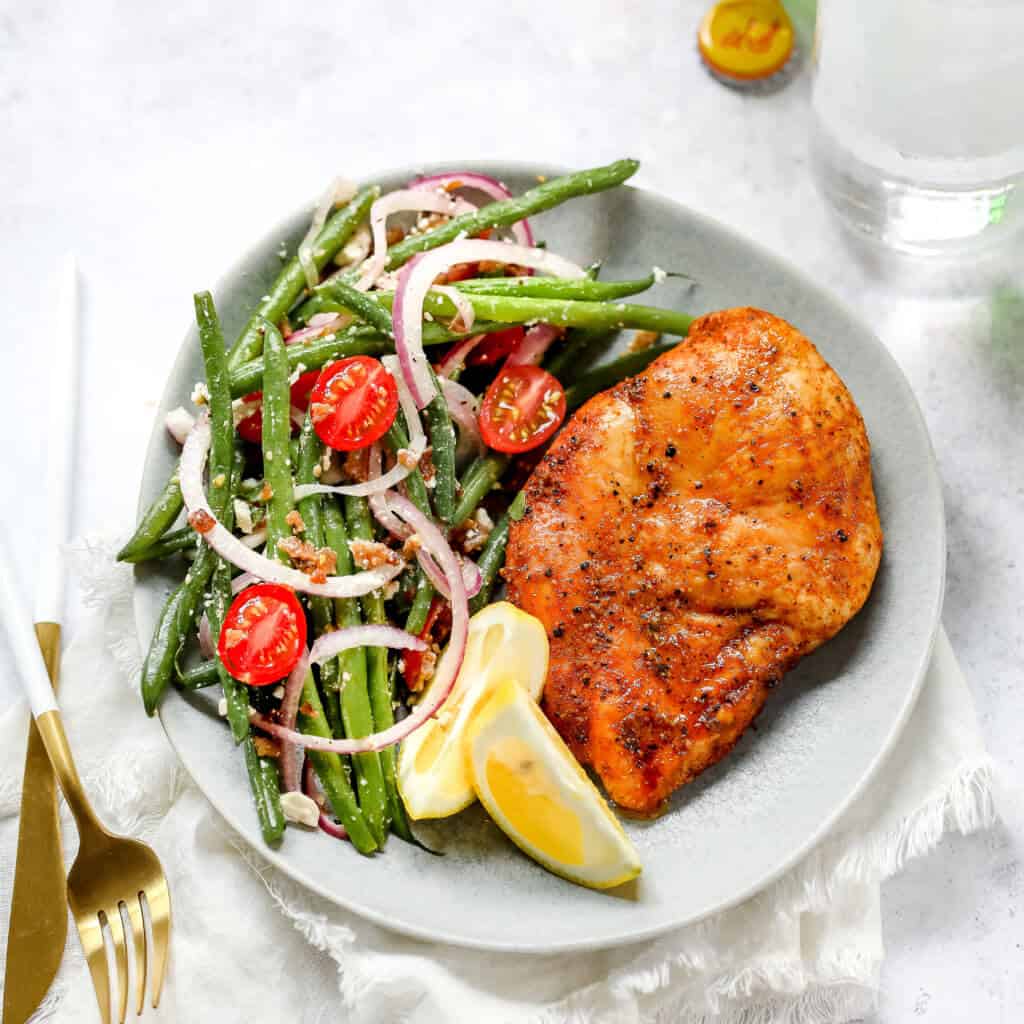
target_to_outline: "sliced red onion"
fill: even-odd
[[[297,255],[309,288],[315,288],[319,282],[319,272],[314,261],[313,244],[323,227],[329,214],[335,205],[348,202],[356,193],[356,185],[339,177],[332,182],[318,204],[309,228],[299,245]]]
[[[246,534],[239,538],[240,542],[247,547],[255,550],[265,543],[267,534],[266,528],[261,526],[260,528],[255,530],[250,534]]]
[[[437,377],[442,378],[447,378],[465,365],[465,360],[468,355],[487,335],[481,334],[463,339],[453,345],[437,368]]]
[[[379,524],[393,536],[404,539],[410,532],[407,526],[393,514],[387,506],[384,492],[380,491],[370,496],[368,502],[371,512]],[[382,450],[379,442],[375,442],[370,448],[368,455],[368,482],[376,481],[381,477],[382,469]]]
[[[388,565],[346,576],[331,576],[321,583],[317,583],[304,573],[252,551],[218,521],[210,508],[202,483],[203,470],[209,450],[211,433],[208,412],[204,411],[186,440],[179,463],[179,477],[182,494],[190,522],[194,519],[205,528],[198,531],[206,542],[221,556],[245,572],[249,572],[260,579],[280,583],[300,592],[326,597],[344,598],[362,596],[383,586],[402,571],[402,564]]]
[[[373,242],[373,254],[363,265],[355,285],[358,290],[365,291],[372,287],[386,267],[388,247],[386,236],[386,221],[390,215],[401,212],[430,212],[451,216],[477,210],[476,206],[455,196],[417,190],[397,190],[379,198],[371,205],[370,220]]]
[[[435,285],[432,290],[447,297],[456,307],[456,317],[453,324],[457,321],[461,321],[460,331],[470,331],[475,321],[475,311],[469,299],[466,295],[455,288],[443,285]]]
[[[348,834],[344,827],[337,823],[323,812],[323,799],[316,781],[311,760],[305,757],[302,775],[303,781],[303,793],[315,802],[321,810],[318,821],[319,828],[330,836],[339,839],[348,839]]]
[[[318,313],[311,317],[306,327],[293,332],[284,339],[286,346],[315,339],[334,331],[339,331],[353,322],[353,316],[345,311],[338,313]]]
[[[493,177],[473,172],[446,172],[422,177],[415,180],[407,187],[412,190],[431,190],[442,189],[449,190],[460,187],[477,190],[496,200],[504,200],[512,197],[511,191],[502,183]],[[531,247],[535,244],[528,220],[524,219],[511,226],[510,230],[518,244]]]
[[[287,678],[278,716],[281,725],[288,731],[294,731],[304,681],[312,664],[320,664],[346,650],[366,646],[405,649],[421,651],[426,649],[426,644],[417,637],[393,627],[380,625],[368,625],[342,628],[320,636],[309,650],[301,655]],[[280,763],[285,791],[299,790],[299,780],[293,743],[282,736]]]
[[[445,378],[439,378],[442,394],[445,399],[451,417],[458,429],[458,438],[456,450],[456,460],[461,464],[471,457],[482,454],[485,448],[480,432],[478,422],[479,400],[474,394],[458,382]]]
[[[198,639],[200,652],[205,659],[213,658],[216,652],[212,637],[210,624],[208,616],[205,611],[199,619],[198,632]]]
[[[233,578],[231,585],[231,591],[233,595],[236,595],[249,586],[253,585],[260,582],[259,578],[252,573],[248,572],[243,572]]]
[[[184,444],[189,432],[195,424],[195,417],[180,405],[166,414],[165,419],[165,426],[172,438],[180,445]]]
[[[440,565],[452,594],[452,627],[448,646],[440,661],[430,691],[430,699],[421,700],[406,718],[385,730],[362,738],[329,739],[297,732],[256,713],[251,716],[251,721],[260,728],[282,740],[305,748],[347,754],[381,750],[393,745],[413,732],[436,714],[447,699],[453,687],[464,658],[468,632],[469,609],[462,573],[454,553],[436,525],[420,512],[412,502],[397,494],[387,496],[390,508],[418,534],[424,546]],[[326,634],[321,640],[326,641],[336,634]]]
[[[403,374],[418,408],[423,409],[437,392],[422,344],[422,328],[424,300],[436,277],[455,264],[485,260],[518,264],[561,277],[578,278],[585,276],[581,267],[545,250],[524,247],[508,243],[477,239],[468,239],[450,243],[429,252],[419,254],[402,269],[393,302],[392,314],[396,348]]]
[[[431,555],[422,548],[417,554],[417,558],[420,565],[436,590],[446,599],[452,600],[446,578]],[[476,563],[467,558],[459,558],[467,598],[471,598],[478,594],[482,585],[482,574]]]
[[[519,344],[509,355],[506,360],[506,366],[521,365],[539,365],[547,350],[560,333],[559,328],[549,324],[536,324],[527,330]]]

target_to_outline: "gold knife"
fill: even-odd
[[[2,1024],[25,1024],[43,1000],[61,963],[67,931],[66,873],[62,853],[55,777],[34,721],[30,724],[20,809],[19,834],[6,958]],[[63,597],[63,568],[59,547],[68,539],[77,387],[78,302],[77,297],[77,268],[70,257],[65,268],[59,311],[61,322],[54,338],[59,350],[53,363],[57,377],[51,380],[50,434],[47,457],[47,518],[34,574],[38,582],[35,630],[52,685],[56,689],[59,671],[61,632],[59,622]]]

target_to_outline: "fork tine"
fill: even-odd
[[[153,966],[151,985],[152,1007],[157,1008],[161,995],[169,953],[169,947],[171,920],[171,911],[168,887],[165,878],[161,877],[156,884],[150,885],[143,894],[149,909],[153,946],[151,962]]]
[[[76,922],[82,947],[85,954],[92,979],[100,1011],[101,1024],[111,1024],[110,1009],[110,998],[106,951],[101,920],[93,914],[79,916],[78,910],[74,907]]]
[[[116,998],[119,1006],[118,1020],[119,1024],[124,1024],[127,1012],[128,986],[127,946],[123,923],[119,908],[115,906],[107,916],[107,920],[112,936],[115,958],[118,986]]]
[[[147,971],[147,953],[144,921],[139,896],[125,903],[125,909],[129,917],[132,932],[136,973],[136,1014],[141,1015],[144,1009]]]

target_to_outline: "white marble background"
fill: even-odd
[[[131,520],[151,412],[189,317],[193,290],[210,286],[240,250],[295,204],[314,198],[339,171],[357,179],[381,167],[443,159],[469,167],[475,158],[536,159],[583,166],[630,154],[643,160],[638,182],[692,205],[788,256],[861,311],[900,361],[924,409],[944,476],[950,551],[944,622],[971,682],[990,747],[1010,777],[1021,776],[1024,718],[1021,712],[1024,507],[1024,245],[982,276],[974,266],[937,275],[855,253],[828,216],[808,177],[805,144],[809,84],[806,73],[773,97],[742,97],[713,82],[700,67],[692,44],[702,2],[655,0],[485,4],[176,2],[2,0],[0,11],[0,283],[4,301],[1,427],[3,527],[17,538],[30,539],[43,495],[39,473],[55,260],[69,247],[78,253],[84,277],[84,402],[78,434],[75,529],[123,530]],[[1023,828],[1020,822],[974,838],[953,840],[885,887],[886,962],[878,1024],[1019,1021],[1024,998]],[[0,647],[0,707],[14,694],[9,659]],[[24,574],[32,564],[31,543],[19,545]]]

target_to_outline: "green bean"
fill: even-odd
[[[220,518],[229,498],[234,450],[234,429],[230,389],[223,337],[212,297],[208,291],[194,295],[194,305],[206,375],[211,435],[211,445],[209,458],[210,474],[210,505],[216,517]]]
[[[356,849],[365,854],[373,852],[380,847],[362,811],[357,803],[355,795],[345,773],[345,767],[339,755],[328,752],[308,750],[306,755],[310,758],[320,784],[334,814],[343,824],[353,845]],[[306,675],[302,692],[302,701],[297,718],[299,731],[329,739],[332,734],[311,672]]]
[[[609,330],[602,328],[574,328],[568,333],[562,345],[543,365],[546,370],[560,380],[564,385],[579,373],[580,368],[593,361],[603,352],[612,345],[618,336],[618,329]]]
[[[433,585],[423,571],[418,569],[416,587],[413,600],[407,613],[404,627],[406,631],[418,636],[426,626],[435,591]]]
[[[267,507],[267,550],[270,557],[284,562],[287,557],[278,542],[292,536],[287,518],[294,506],[294,490],[287,455],[290,432],[290,394],[286,350],[280,334],[272,324],[265,324],[263,351],[264,371],[263,387],[262,432],[265,478],[272,491]],[[344,824],[354,845],[364,854],[378,848],[349,783],[341,759],[335,755],[314,756],[309,752],[316,773],[335,813]],[[312,674],[309,670],[303,683],[302,700],[313,708],[315,714],[298,716],[299,729],[330,738],[331,732]]]
[[[477,561],[482,577],[481,589],[469,602],[470,613],[474,614],[489,603],[499,573],[504,564],[506,550],[511,522],[520,520],[525,510],[525,492],[520,491],[493,528]]]
[[[335,302],[368,324],[375,330],[386,337],[393,336],[392,317],[370,295],[357,289],[339,278],[334,278],[318,286],[317,297]]]
[[[190,526],[186,526],[168,533],[154,543],[135,553],[130,552],[126,555],[124,550],[118,554],[119,560],[127,563],[138,564],[148,561],[166,558],[181,552],[193,551],[197,548],[198,534]]]
[[[228,357],[229,367],[233,369],[261,354],[264,340],[262,325],[265,320],[276,324],[284,317],[307,286],[304,269],[296,255],[286,264],[259,303],[255,311],[231,349]],[[312,254],[315,265],[321,271],[348,240],[367,216],[371,205],[381,192],[377,187],[362,188],[346,206],[332,214],[314,241]]]
[[[425,408],[427,427],[432,449],[432,461],[434,468],[434,505],[438,518],[448,525],[452,524],[456,506],[456,475],[455,460],[456,438],[447,403],[431,370],[437,393]]]
[[[686,336],[694,317],[677,311],[635,304],[580,301],[466,293],[477,316],[484,320],[513,324],[548,323],[558,326],[615,329],[632,328]],[[455,316],[457,311],[451,300],[441,293],[429,292],[424,303],[424,311],[434,316]],[[393,293],[381,292],[378,300],[389,309],[393,302]]]
[[[416,253],[432,249],[461,237],[473,237],[488,229],[506,226],[549,209],[575,197],[600,192],[621,184],[633,175],[640,166],[636,160],[624,159],[605,166],[581,171],[547,181],[515,198],[491,203],[474,212],[457,217],[430,231],[420,235],[411,235],[389,249],[387,269],[392,270],[404,264]]]
[[[257,753],[253,737],[250,735],[243,740],[242,745],[243,755],[253,794],[264,840],[269,845],[273,846],[281,841],[286,825],[280,797],[280,778],[278,765],[275,758],[261,758]]]
[[[147,715],[153,715],[170,679],[176,657],[180,648],[180,635],[177,630],[178,611],[183,599],[186,584],[182,582],[170,593],[161,611],[142,667],[140,685],[144,705]]]
[[[296,482],[300,484],[316,484],[315,469],[324,451],[324,445],[314,431],[311,419],[307,412],[300,435],[295,463],[296,469]],[[331,659],[320,666],[320,684],[324,693],[324,705],[329,724],[336,735],[341,735],[341,723],[339,701],[339,672],[337,659]],[[325,544],[322,511],[322,495],[311,495],[296,503],[302,520],[304,539],[318,549]],[[329,597],[309,596],[308,601],[316,633],[320,635],[334,628],[334,610]]]
[[[366,648],[366,658],[370,697],[375,729],[381,732],[394,724],[393,694],[388,673],[387,650],[379,647]],[[411,838],[403,804],[397,790],[395,750],[393,746],[379,752],[392,818],[392,826],[402,838]],[[372,540],[374,536],[371,516],[367,499],[346,497],[344,503],[349,535],[354,539]],[[369,624],[386,624],[387,618],[383,597],[379,590],[361,597],[361,605],[365,621]]]
[[[571,412],[583,404],[594,395],[612,386],[627,377],[638,374],[659,356],[675,348],[678,342],[669,342],[626,354],[585,374],[566,390],[567,409]]]
[[[205,688],[219,682],[218,665],[218,660],[214,658],[200,663],[188,669],[178,669],[176,682],[179,688],[186,690],[196,690]]]
[[[375,732],[373,715],[368,689],[366,655],[361,647],[342,652],[336,662],[342,682],[340,693],[340,710],[346,735],[353,739]],[[383,846],[390,820],[388,794],[378,753],[368,752],[352,756],[361,808],[379,844]],[[336,574],[349,575],[354,568],[344,516],[339,503],[332,495],[323,500],[322,512],[325,541],[337,554]],[[339,627],[362,626],[362,616],[357,599],[339,599],[334,600],[335,619]]]
[[[464,293],[540,298],[597,301],[608,301],[640,293],[652,287],[655,281],[654,274],[639,279],[605,282],[597,281],[589,278],[573,279],[537,276],[470,279],[457,282],[454,287]]]
[[[292,476],[289,464],[289,442],[291,428],[289,370],[285,345],[277,328],[267,322],[265,329],[263,356],[262,445],[265,480],[271,492],[267,505],[266,527],[267,531],[266,549],[269,557],[281,559],[278,547],[279,542],[292,536],[287,516],[294,506]]]
[[[144,513],[130,539],[117,554],[117,559],[126,562],[137,561],[138,557],[163,536],[176,520],[183,507],[177,467],[164,487]]]
[[[491,452],[470,466],[463,480],[460,498],[451,521],[452,525],[458,526],[465,522],[474,512],[482,500],[491,490],[509,464],[510,458],[503,453]]]

